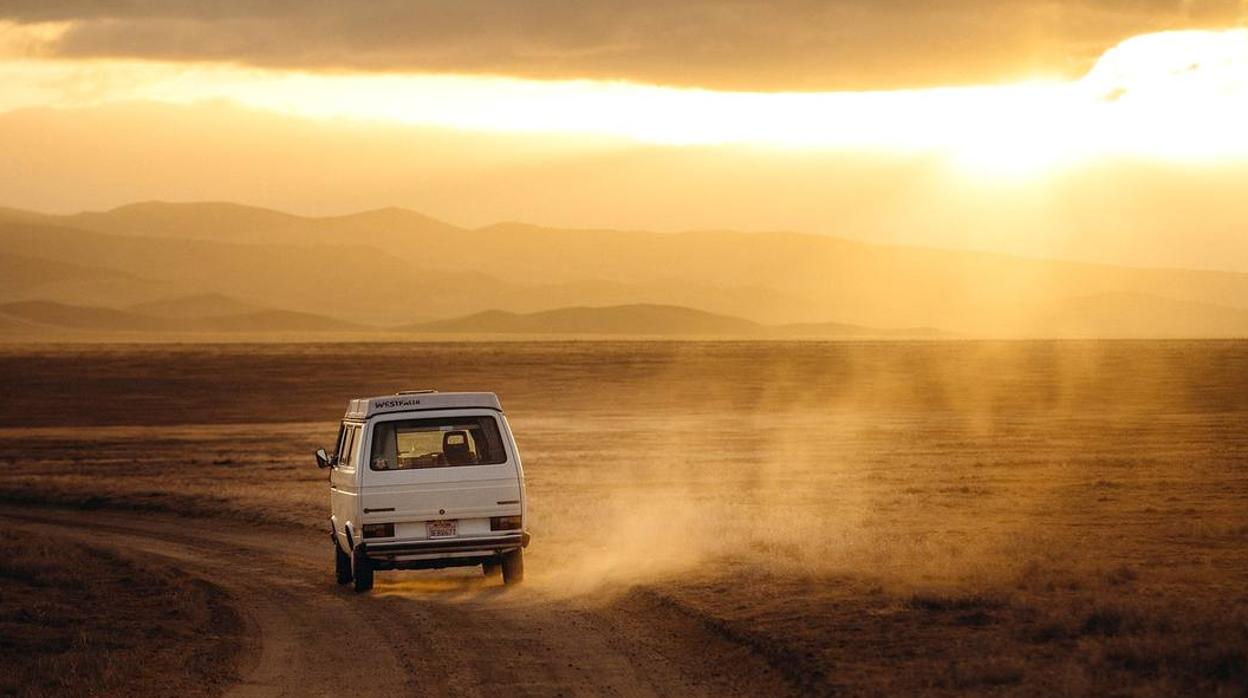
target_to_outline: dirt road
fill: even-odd
[[[128,513],[1,508],[0,512],[14,536],[24,530],[64,537],[131,556],[155,556],[226,590],[248,623],[240,682],[229,695],[480,695],[785,695],[800,691],[765,659],[716,631],[714,624],[672,607],[658,593],[641,588],[610,597],[571,597],[535,587],[505,588],[497,580],[469,574],[382,574],[372,595],[358,595],[332,583],[328,540],[312,532],[243,525],[233,522]]]

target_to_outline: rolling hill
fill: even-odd
[[[182,325],[192,331],[209,332],[282,333],[331,333],[364,332],[372,331],[376,328],[310,313],[282,310],[262,310],[235,315],[204,317],[183,321]]]
[[[487,311],[460,318],[428,322],[402,327],[403,331],[422,333],[491,334],[495,333],[552,334],[691,335],[757,335],[764,329],[762,325],[743,319],[675,306],[638,304],[608,307],[573,307],[526,314],[520,314],[502,311]]]
[[[156,317],[185,319],[196,318],[207,318],[254,313],[261,310],[260,306],[217,293],[205,293],[164,299],[136,304],[127,309],[133,312]]]
[[[0,333],[24,335],[79,333],[246,333],[257,334],[365,332],[376,329],[313,314],[279,310],[255,310],[238,314],[180,318],[155,316],[132,311],[98,307],[80,306],[41,301],[27,301],[0,305]]]
[[[339,318],[361,325],[393,327],[420,317],[460,318],[489,311],[515,314],[478,317],[491,327],[532,323],[579,327],[567,309],[580,307],[675,306],[768,326],[790,325],[788,335],[849,336],[858,328],[933,328],[963,336],[1248,336],[1239,312],[1248,308],[1248,274],[1174,269],[1144,269],[970,252],[868,244],[819,235],[779,232],[696,231],[683,233],[556,229],[512,223],[465,230],[404,209],[380,209],[346,216],[311,218],[239,205],[143,203],[107,211],[59,216],[0,209],[0,267],[14,269],[12,279],[0,281],[0,302],[51,300],[69,305],[100,306],[169,318],[241,315],[252,308],[226,307],[220,313],[185,297],[243,299],[258,310],[268,308]],[[668,323],[696,334],[716,325],[705,317],[651,318],[656,329]],[[521,316],[557,310],[565,314],[539,321]],[[630,317],[589,321],[630,327]]]
[[[309,218],[261,208],[226,202],[193,202],[189,203],[139,202],[103,211],[43,217],[41,222],[95,232],[158,238],[277,245],[324,245],[363,244],[382,248],[405,245],[409,241],[423,235],[437,235],[458,232],[458,228],[414,211],[392,207],[339,216]],[[7,217],[26,222],[37,222],[40,215],[10,209],[0,212],[0,221]]]
[[[29,301],[0,305],[0,317],[23,323],[34,329],[77,331],[144,332],[177,330],[177,322],[126,311],[107,308],[76,306],[44,301]]]
[[[118,307],[163,298],[176,293],[181,286],[178,282],[157,281],[104,267],[86,260],[74,263],[24,255],[0,254],[0,303],[33,300],[43,300],[73,304],[92,304],[101,302]]]
[[[413,324],[401,327],[398,331],[418,333],[484,334],[684,336],[708,336],[758,338],[791,338],[810,337],[833,338],[926,337],[941,336],[939,331],[925,328],[890,330],[837,323],[817,323],[794,325],[765,325],[741,318],[677,306],[652,304],[631,304],[605,307],[570,307],[524,314],[495,310],[478,313],[463,317]]]
[[[744,319],[675,306],[638,304],[606,307],[572,307],[527,314],[487,311],[457,318],[415,323],[387,331],[392,333],[478,335],[517,334],[546,335],[687,336],[705,336],[749,338],[931,336],[924,332],[891,331],[837,324],[797,326],[767,326]],[[316,333],[320,334],[377,332],[381,329],[312,314],[279,310],[251,310],[235,314],[169,316],[170,310],[187,308],[192,311],[219,309],[237,302],[227,299],[194,297],[168,303],[144,304],[167,315],[160,316],[141,312],[43,302],[23,302],[0,305],[0,333],[21,334],[89,332],[94,333],[238,333],[261,334]]]

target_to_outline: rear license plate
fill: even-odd
[[[440,520],[438,521],[430,521],[426,522],[427,534],[429,538],[436,538],[453,537],[457,535],[457,520]]]

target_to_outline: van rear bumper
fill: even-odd
[[[365,542],[360,544],[358,551],[369,557],[383,557],[405,555],[425,555],[443,553],[500,553],[528,546],[530,535],[526,532],[499,536],[382,542]]]

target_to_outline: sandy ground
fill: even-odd
[[[1248,680],[1248,344],[1231,342],[934,344],[607,343],[380,346],[10,348],[0,352],[0,370],[13,398],[0,403],[0,497],[19,526],[108,548],[141,550],[223,587],[252,624],[257,659],[237,689],[275,694],[351,680],[363,695],[402,686],[407,693],[482,693],[510,686],[527,695],[862,694],[1170,695],[1176,693],[1243,694]],[[324,527],[326,484],[307,454],[332,440],[345,397],[426,386],[499,390],[526,460],[534,539],[524,588],[506,591],[480,576],[446,573],[380,573],[376,594],[359,598],[333,586]]]
[[[14,530],[69,539],[86,545],[143,554],[169,562],[228,591],[251,624],[248,632],[256,645],[242,659],[242,679],[226,695],[498,695],[784,695],[797,689],[763,658],[717,632],[692,613],[673,610],[661,596],[639,590],[608,599],[570,598],[533,585],[514,591],[480,574],[382,575],[373,594],[363,597],[327,582],[325,560],[329,541],[312,533],[272,527],[241,527],[208,520],[191,521],[165,516],[83,511],[68,517],[61,511],[5,508],[0,515]]]

